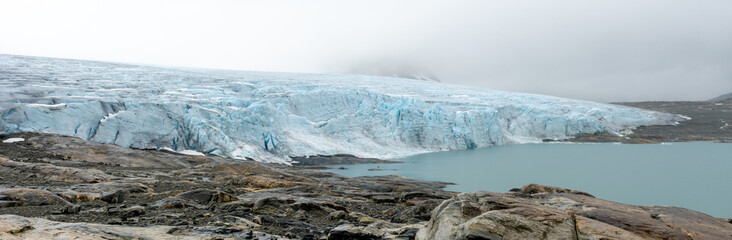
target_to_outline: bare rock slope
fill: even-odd
[[[732,238],[732,223],[683,208],[626,205],[598,199],[587,193],[554,187],[531,185],[506,193],[477,192],[460,194],[441,190],[447,183],[414,180],[398,176],[365,177],[349,178],[321,171],[319,166],[289,166],[209,156],[191,156],[155,151],[137,150],[111,145],[98,144],[59,135],[25,133],[2,138],[22,138],[26,141],[0,144],[0,239],[336,239],[728,239]]]

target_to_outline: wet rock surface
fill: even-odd
[[[416,239],[512,239],[516,238],[563,239],[723,239],[732,237],[732,223],[682,208],[623,205],[594,198],[591,194],[567,189],[537,185],[529,185],[504,193],[479,192],[459,194],[442,190],[448,183],[422,181],[396,176],[379,176],[348,178],[314,169],[310,166],[290,166],[233,160],[212,156],[191,156],[97,144],[69,137],[45,134],[18,134],[10,137],[23,137],[26,141],[0,145],[0,224],[0,239],[101,239]]]

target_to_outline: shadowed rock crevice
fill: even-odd
[[[570,217],[572,221],[574,228],[575,231],[573,237],[575,238],[573,239],[579,240],[581,234],[579,229],[577,225],[577,219],[575,214],[571,212],[569,212]]]

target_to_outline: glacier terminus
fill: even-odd
[[[491,90],[436,82],[397,78],[356,75],[277,73],[159,67],[88,61],[5,55],[0,55],[0,134],[4,135],[22,132],[54,133],[73,136],[92,141],[143,149],[170,149],[181,152],[192,151],[240,159],[250,158],[258,161],[290,164],[292,156],[350,154],[358,157],[393,158],[428,152],[477,148],[495,145],[536,142],[546,139],[566,139],[581,133],[615,133],[645,125],[669,125],[684,120],[682,116],[608,104],[538,95]]]

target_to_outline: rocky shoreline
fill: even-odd
[[[77,237],[81,239],[406,239],[515,239],[523,238],[612,239],[716,239],[732,237],[732,223],[682,208],[633,206],[596,199],[589,194],[560,188],[531,185],[505,193],[458,193],[441,190],[449,183],[423,181],[394,176],[349,178],[320,171],[321,167],[306,164],[291,166],[234,160],[213,156],[190,156],[158,151],[130,149],[113,145],[99,144],[61,135],[24,133],[3,138],[22,138],[26,141],[0,144],[0,239],[67,239]]]

